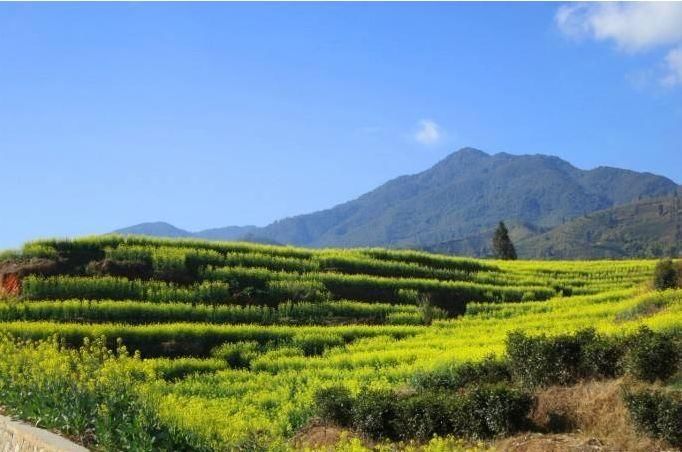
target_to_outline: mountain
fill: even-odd
[[[514,220],[541,228],[554,227],[574,217],[636,200],[640,197],[657,197],[672,194],[678,186],[669,179],[651,174],[605,167],[587,171],[579,169],[556,157],[541,155],[513,155],[502,153],[491,155],[472,148],[465,148],[452,154],[428,170],[414,175],[399,177],[356,199],[328,210],[281,220],[264,228],[259,234],[284,243],[311,246],[362,246],[367,245],[417,247],[472,236],[492,228],[501,220]]]
[[[523,258],[554,259],[583,259],[674,256],[682,253],[682,198],[671,197],[642,200],[583,215],[553,228],[537,228],[531,225],[511,221],[507,225],[519,256]],[[422,247],[428,251],[449,254],[488,257],[492,254],[490,246],[494,228],[465,238],[438,243]]]
[[[200,231],[192,234],[193,237],[215,240],[235,240],[239,239],[245,241],[255,241],[250,239],[257,238],[256,232],[259,230],[256,226],[228,226],[228,227],[209,229]],[[269,240],[265,238],[262,238],[258,241]]]
[[[461,255],[481,257],[492,257],[491,243],[496,226],[485,230],[477,234],[458,239],[451,240],[422,246],[421,249],[427,251],[445,254]],[[509,232],[510,237],[517,248],[519,242],[527,238],[536,236],[552,229],[550,228],[544,228],[526,223],[521,223],[515,220],[505,222]],[[521,258],[537,257],[536,255],[520,255]]]
[[[255,226],[232,226],[220,228],[208,229],[196,232],[192,232],[181,229],[165,222],[147,222],[116,230],[115,233],[126,235],[143,235],[178,238],[182,237],[193,238],[200,238],[212,240],[236,240],[275,244],[277,242],[265,237],[261,237],[254,233],[259,229]]]
[[[514,155],[503,153],[491,155],[473,148],[464,148],[450,155],[429,169],[417,174],[398,177],[356,199],[322,211],[279,220],[263,228],[247,227],[243,229],[233,227],[195,233],[190,236],[220,239],[230,239],[251,235],[281,243],[305,246],[381,246],[427,248],[445,243],[456,244],[468,254],[479,254],[488,243],[487,236],[501,219],[511,224],[512,239],[517,240],[547,233],[551,229],[583,215],[633,202],[639,199],[665,197],[677,191],[677,184],[663,176],[607,167],[582,170],[559,158],[545,155]]]
[[[560,259],[646,257],[677,256],[682,252],[682,197],[670,197],[640,201],[585,215],[538,235],[527,237],[517,242],[517,251],[523,256]]]
[[[180,237],[191,237],[192,233],[176,227],[166,222],[147,222],[116,230],[113,232],[126,235],[140,235],[157,236],[177,238]]]

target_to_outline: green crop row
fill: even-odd
[[[0,331],[19,339],[41,340],[56,335],[69,346],[79,346],[85,338],[105,337],[109,346],[114,349],[119,338],[130,350],[139,350],[144,357],[208,356],[212,349],[227,342],[243,342],[254,341],[260,344],[274,344],[285,345],[301,335],[316,334],[334,334],[342,337],[346,344],[361,338],[384,336],[403,338],[414,335],[422,331],[424,327],[403,325],[393,326],[300,326],[223,325],[188,323],[159,324],[135,326],[120,324],[97,324],[59,323],[42,321],[36,322],[18,322],[0,322]]]
[[[179,303],[167,303],[161,304],[130,300],[66,300],[64,301],[40,301],[13,303],[0,303],[0,321],[39,321],[98,323],[115,322],[131,324],[143,324],[181,322],[229,324],[257,324],[266,325],[282,323],[301,324],[345,323],[390,324],[408,324],[417,325],[423,323],[423,316],[417,306],[380,304],[371,304],[349,301],[342,301],[311,303],[298,303],[286,302],[275,308],[266,306],[247,306],[229,305],[225,306]],[[443,318],[442,313],[436,312],[434,319]]]
[[[179,302],[214,304],[228,304],[232,301],[228,284],[219,281],[198,283],[192,286],[183,287],[159,281],[128,280],[124,278],[108,277],[98,277],[56,276],[46,277],[28,276],[22,280],[22,297],[29,300],[70,299],[76,298],[85,299],[145,300],[158,303]]]
[[[471,272],[496,270],[496,267],[474,259],[461,258],[408,250],[389,250],[372,248],[353,250],[313,250],[288,246],[278,246],[239,242],[226,242],[191,239],[172,239],[138,236],[107,235],[72,239],[46,239],[27,243],[23,249],[25,254],[38,251],[47,257],[59,256],[68,259],[73,259],[81,263],[105,258],[106,249],[129,246],[138,247],[175,247],[199,250],[212,250],[224,255],[231,253],[249,254],[250,253],[307,260],[332,253],[353,254],[359,258],[366,257],[383,261],[406,262],[441,269]]]
[[[471,301],[488,301],[497,302],[548,299],[555,294],[554,289],[531,286],[509,287],[486,285],[457,281],[446,281],[410,278],[389,278],[361,275],[350,275],[331,273],[313,273],[301,275],[293,273],[273,272],[266,269],[235,267],[223,267],[218,269],[209,268],[203,272],[203,276],[210,280],[189,286],[180,286],[160,281],[145,281],[111,277],[99,277],[59,276],[45,277],[29,276],[23,280],[23,298],[30,300],[65,299],[87,299],[146,300],[154,302],[180,302],[214,304],[258,304],[275,306],[286,301],[300,301],[321,302],[331,298],[360,300],[369,302],[414,304],[418,299],[403,296],[407,291],[425,295],[433,305],[456,314],[463,313],[467,303]]]
[[[403,290],[412,290],[427,295],[433,304],[452,313],[462,313],[467,303],[471,301],[504,301],[545,300],[557,294],[551,287],[527,286],[510,287],[487,285],[458,281],[447,281],[411,278],[388,278],[375,276],[332,273],[311,273],[303,275],[281,272],[271,272],[266,269],[234,267],[224,267],[220,268],[207,268],[202,276],[210,280],[227,282],[234,288],[252,288],[262,290],[266,289],[269,283],[274,280],[290,281],[301,280],[317,281],[323,284],[335,299],[351,299],[372,302],[402,302],[399,292]],[[407,303],[413,303],[412,299]]]

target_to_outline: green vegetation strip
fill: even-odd
[[[186,303],[166,303],[162,304],[129,300],[77,300],[51,301],[13,302],[0,303],[0,321],[29,320],[46,320],[60,322],[78,322],[89,323],[124,322],[130,324],[166,323],[175,322],[251,324],[266,325],[280,323],[311,324],[339,323],[400,324],[421,324],[424,320],[422,312],[417,306],[403,305],[376,304],[348,301],[335,301],[315,303],[298,303],[286,302],[275,308],[264,306],[236,306],[194,305]],[[442,317],[441,313],[434,318]]]

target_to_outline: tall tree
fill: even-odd
[[[494,234],[492,241],[493,252],[497,258],[508,260],[513,260],[517,259],[517,256],[515,248],[508,234],[508,230],[503,222],[501,220]]]

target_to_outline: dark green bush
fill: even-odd
[[[326,421],[331,422],[343,427],[349,427],[352,422],[352,413],[354,400],[349,390],[343,386],[335,386],[319,390],[314,394],[314,399],[317,415]]]
[[[357,397],[353,405],[352,412],[352,423],[353,427],[374,439],[396,439],[398,435],[395,429],[398,411],[398,402],[395,394],[389,390],[367,390]]]
[[[458,412],[463,417],[462,421],[469,420],[468,428],[460,433],[466,436],[477,438],[488,438],[496,436],[508,435],[518,431],[528,424],[527,416],[534,403],[534,399],[527,393],[502,385],[476,387],[467,397],[468,402],[465,406],[467,413]]]
[[[562,385],[575,383],[578,379],[591,378],[615,378],[623,373],[623,357],[626,347],[622,340],[599,335],[592,329],[584,329],[573,335],[562,335],[551,337],[543,335],[532,337],[520,332],[510,333],[507,339],[507,354],[510,371],[514,380],[524,387],[532,388],[557,384]]]
[[[507,339],[507,356],[509,369],[514,380],[523,387],[532,388],[558,384],[562,385],[571,384],[580,379],[589,378],[613,378],[622,375],[624,370],[636,379],[652,382],[656,380],[665,380],[675,374],[679,368],[681,354],[679,340],[672,333],[657,333],[643,326],[637,333],[625,339],[599,335],[592,329],[581,330],[574,335],[563,335],[552,337],[542,335],[532,337],[520,332],[510,333]]]
[[[232,369],[244,368],[248,368],[251,362],[259,353],[259,343],[254,341],[243,341],[245,342],[226,343],[212,350],[211,355],[216,358],[223,359]]]
[[[663,439],[675,447],[682,446],[682,393],[675,391],[668,391],[660,389],[634,388],[629,388],[624,391],[623,398],[632,419],[638,430],[654,437]]]
[[[671,259],[666,259],[658,262],[655,268],[654,273],[653,286],[658,290],[664,290],[678,287],[678,270]]]
[[[508,335],[506,343],[509,368],[514,380],[524,387],[532,388],[556,384],[570,384],[576,380],[580,367],[580,360],[581,354],[580,345],[576,337],[565,335],[548,338],[544,335],[532,337],[520,332],[513,332]]]
[[[93,261],[87,264],[85,271],[87,275],[98,276],[107,276],[124,277],[130,279],[150,279],[153,275],[153,270],[151,262],[147,261],[127,261],[108,259],[97,261]]]
[[[352,426],[370,438],[408,441],[424,441],[436,435],[441,436],[451,434],[476,439],[490,438],[519,431],[527,425],[527,416],[535,401],[528,393],[503,385],[482,385],[458,392],[438,390],[428,390],[406,395],[400,395],[388,390],[371,390],[362,392],[352,403]]]
[[[345,341],[341,335],[330,332],[323,332],[306,332],[297,334],[294,336],[292,341],[293,345],[303,350],[304,354],[307,356],[321,355],[326,349],[345,345]]]
[[[423,389],[459,389],[474,384],[491,384],[503,382],[509,382],[511,379],[508,366],[506,362],[498,359],[491,355],[485,358],[483,361],[474,363],[452,364],[438,367],[433,370],[416,374],[412,381],[415,387]]]
[[[397,439],[405,441],[415,440],[423,443],[435,435],[442,436],[452,433],[453,429],[451,417],[453,398],[453,394],[448,394],[430,391],[418,393],[398,400],[396,404],[396,418],[392,424],[393,428],[397,435]]]
[[[628,374],[638,379],[650,382],[667,379],[678,371],[680,359],[680,353],[679,346],[669,334],[655,332],[646,327],[641,327],[636,334],[628,339],[628,348],[626,356],[626,367]]]
[[[596,333],[594,329],[586,329],[576,333],[576,339],[580,346],[580,353],[579,376],[582,378],[614,378],[623,374],[623,358],[625,351],[625,345],[623,341],[618,338],[607,338]]]

